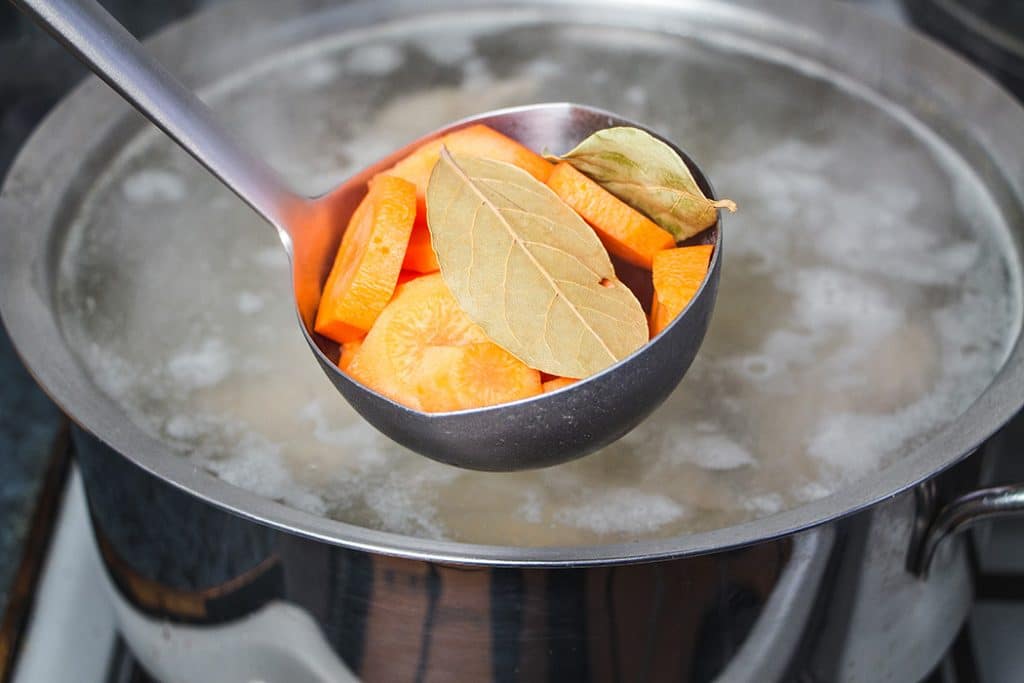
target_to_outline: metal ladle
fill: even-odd
[[[232,139],[198,97],[149,56],[131,34],[93,0],[13,0],[96,73],[276,228],[291,261],[295,300],[303,332],[310,349],[338,390],[364,418],[392,439],[425,456],[452,465],[479,470],[512,471],[555,465],[590,453],[623,436],[666,399],[687,371],[704,337],[716,297],[721,261],[720,224],[695,239],[716,245],[707,278],[687,309],[657,337],[626,359],[589,378],[552,393],[492,407],[444,413],[421,413],[393,401],[348,378],[329,357],[337,346],[311,331],[322,284],[333,260],[343,226],[366,190],[366,181],[426,141],[471,123],[484,123],[534,149],[568,150],[591,133],[610,126],[637,125],[606,112],[577,104],[541,104],[485,113],[432,132],[371,166],[322,196],[311,198],[295,193],[265,164]],[[688,157],[676,148],[707,195],[713,196],[709,183]]]

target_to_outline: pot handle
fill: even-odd
[[[926,578],[937,549],[945,540],[960,533],[979,522],[997,518],[1020,515],[1024,516],[1024,482],[981,489],[960,496],[941,509],[927,528],[917,546],[917,552],[912,556],[909,569],[922,579]]]

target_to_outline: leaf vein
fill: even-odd
[[[519,236],[500,210],[474,181],[455,161],[446,149],[442,149],[442,157],[454,170],[457,175],[487,206],[498,219],[500,223],[510,235],[514,243],[519,242]],[[537,260],[529,249],[521,248],[527,255],[532,264],[550,284],[557,294],[571,304],[570,308],[578,318],[583,326],[598,342],[611,359],[616,360],[615,354],[604,340],[597,333],[568,297],[564,293],[554,280],[551,275]]]

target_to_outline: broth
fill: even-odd
[[[606,107],[664,132],[697,159],[722,194],[737,200],[741,212],[725,218],[723,279],[711,330],[688,376],[668,402],[637,430],[595,456],[547,470],[512,474],[465,472],[413,455],[372,430],[337,394],[309,354],[294,318],[286,258],[272,230],[167,141],[150,132],[133,141],[92,188],[68,236],[58,289],[64,332],[100,387],[124,406],[131,419],[225,481],[297,508],[363,526],[428,538],[515,545],[584,544],[673,535],[729,525],[798,506],[881,468],[964,410],[992,380],[1017,324],[1018,282],[1003,256],[1006,227],[980,182],[950,149],[904,115],[798,68],[684,38],[631,30],[500,21],[490,14],[486,24],[402,23],[363,39],[348,36],[258,66],[210,94],[216,109],[299,187],[319,191],[423,132],[469,113],[525,102],[565,99]]]

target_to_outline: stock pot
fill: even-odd
[[[119,153],[145,139],[147,125],[92,78],[62,102],[27,143],[6,179],[0,206],[0,307],[10,336],[33,375],[76,424],[74,440],[97,542],[126,639],[144,664],[162,680],[715,680],[913,680],[929,671],[964,621],[972,595],[967,561],[956,534],[980,519],[1024,510],[1024,493],[1019,485],[984,486],[983,453],[1013,448],[993,437],[1024,404],[1024,347],[1019,336],[1019,310],[996,377],[966,410],[895,460],[818,500],[746,523],[679,536],[583,546],[500,546],[441,541],[369,529],[326,518],[230,485],[196,466],[144,430],[95,383],[68,343],[58,312],[56,284],[70,226],[93,210],[89,192]],[[892,119],[940,137],[991,197],[1000,215],[1010,280],[1019,287],[1024,186],[1024,110],[995,84],[935,43],[839,4],[784,0],[691,3],[576,1],[510,3],[442,1],[426,7],[411,1],[332,3],[321,0],[260,0],[215,6],[149,40],[149,48],[214,105],[258,79],[268,63],[294,64],[352,40],[430,31],[455,22],[484,27],[512,22],[542,35],[553,26],[602,31],[610,52],[635,50],[645,41],[666,43],[686,56],[708,45],[745,60],[775,64],[891,105]],[[523,95],[513,88],[497,93],[478,92],[479,110],[488,108]],[[440,88],[473,87],[447,67],[430,72]],[[670,118],[670,96],[652,92],[649,114]],[[411,117],[451,119],[464,112],[454,110],[409,111]],[[644,74],[626,71],[611,78],[643,84]],[[370,69],[398,70],[383,58]],[[479,38],[472,49],[487,54],[487,39]],[[565,62],[581,72],[600,65]],[[297,102],[294,125],[306,125]],[[373,110],[373,92],[359,105]],[[784,90],[779,97],[814,96]]]

